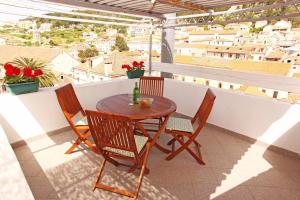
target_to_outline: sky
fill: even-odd
[[[50,11],[67,11],[72,10],[71,8],[67,7],[44,3],[39,0],[0,0],[0,23],[3,22],[16,22],[21,19],[26,18],[26,16],[19,16],[15,14],[20,14],[27,15],[31,13],[36,14],[44,14]],[[23,7],[29,7],[35,9],[27,9]],[[35,10],[38,9],[42,9],[43,11],[39,10]],[[7,14],[8,13],[14,13],[12,14]],[[4,11],[6,14],[3,13]]]

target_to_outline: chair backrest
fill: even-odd
[[[208,89],[206,92],[205,96],[197,112],[193,118],[192,121],[193,125],[197,120],[198,124],[198,129],[197,127],[196,132],[201,130],[204,127],[209,116],[214,104],[214,102],[216,98],[215,94],[213,93],[211,89]]]
[[[65,116],[70,124],[73,123],[72,120],[73,117],[80,112],[81,112],[82,115],[85,115],[85,113],[76,95],[73,87],[72,84],[68,84],[55,90],[60,106]]]
[[[92,136],[95,142],[97,148],[102,152],[106,153],[105,147],[108,147],[116,149],[128,151],[133,153],[137,158],[138,154],[134,137],[134,124],[130,119],[126,117],[118,116],[106,113],[99,112],[87,110],[86,111],[88,122]]]
[[[143,76],[141,77],[140,78],[140,93],[143,94],[148,95],[163,96],[164,88],[164,77],[153,77]]]

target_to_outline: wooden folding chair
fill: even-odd
[[[144,76],[140,77],[140,84],[139,82],[140,90],[140,94],[149,95],[159,96],[163,96],[164,88],[164,77],[157,77]]]
[[[157,77],[144,76],[140,77],[139,88],[140,86],[140,94],[144,95],[163,96],[164,88],[164,77]],[[158,130],[162,123],[162,118],[156,118],[158,119],[153,119],[145,120],[141,123],[145,126],[152,125],[159,127],[158,128],[157,130],[155,130],[151,128],[145,128],[149,131],[157,131]]]
[[[93,144],[86,138],[90,136],[90,134],[89,127],[87,122],[86,115],[78,100],[73,87],[72,84],[68,84],[56,90],[55,90],[60,106],[70,126],[73,129],[74,133],[78,136],[74,144],[64,153],[68,154],[72,153],[75,148],[80,144],[83,142],[84,143],[91,149],[93,150],[94,148]]]
[[[134,135],[134,131],[135,123],[128,118],[99,112],[91,111],[86,111],[89,124],[92,136],[95,142],[97,150],[103,155],[104,159],[100,167],[99,174],[94,185],[94,190],[98,188],[116,193],[127,196],[132,198],[137,199],[141,184],[145,173],[149,173],[149,171],[146,167],[149,152],[150,148],[150,142],[148,141],[148,137]],[[105,185],[99,182],[104,169],[105,165],[107,161],[112,163],[116,166],[120,165],[119,164],[127,166],[129,165],[122,164],[116,161],[114,158],[125,160],[134,163],[129,170],[129,172],[133,172],[136,168],[141,168],[141,170],[138,181],[138,184],[134,192],[129,191],[122,189]]]
[[[202,102],[201,105],[192,120],[172,117],[169,120],[165,132],[172,135],[173,139],[168,142],[168,145],[172,145],[172,152],[168,155],[166,159],[170,160],[180,153],[184,150],[186,150],[196,159],[199,164],[205,165],[204,160],[203,162],[200,149],[201,145],[196,141],[196,137],[198,136],[205,125],[213,106],[216,97],[212,91],[208,89]],[[192,151],[189,146],[191,143],[195,143],[197,152]],[[176,150],[174,149],[176,140],[181,146]],[[198,127],[194,130],[195,125]],[[183,140],[187,137],[187,141]]]

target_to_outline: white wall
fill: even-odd
[[[212,113],[209,119],[209,123],[213,124],[238,133],[257,139],[266,143],[273,144],[278,146],[300,154],[300,147],[299,143],[300,139],[299,131],[300,111],[300,105],[294,105],[267,98],[248,95],[234,91],[230,91],[216,88],[212,88],[217,97]],[[1,123],[8,136],[10,144],[19,140],[28,138],[61,128],[66,127],[67,123],[60,109],[55,96],[54,89],[49,89],[36,93],[16,96],[12,96],[8,94],[0,95],[0,111]],[[193,116],[201,102],[206,90],[205,86],[192,83],[187,83],[180,81],[166,79],[165,84],[165,96],[175,101],[177,105],[177,111],[186,115]],[[133,88],[135,80],[122,79],[75,86],[76,92],[83,107],[89,109],[94,109],[98,100],[111,95],[123,93],[130,93]]]
[[[0,181],[1,185],[0,190],[1,199],[6,200],[14,200],[19,199],[34,200],[33,195],[26,180],[19,163],[16,157],[12,148],[7,140],[5,133],[0,124],[0,172],[1,170],[0,177]]]
[[[300,105],[296,104],[292,105],[288,103],[281,102],[272,99],[244,94],[240,92],[220,89],[216,88],[212,88],[217,97],[214,107],[209,119],[209,123],[259,140],[265,143],[278,146],[300,154],[300,144],[299,146],[300,136],[299,132],[300,124]],[[183,114],[190,116],[194,115],[204,96],[206,90],[205,86],[192,83],[187,83],[168,79],[165,84],[165,96],[176,101],[177,107],[177,111]]]
[[[9,94],[0,94],[0,120],[4,130],[8,135],[8,140],[12,143],[52,131],[68,126],[67,122],[64,117],[57,101],[54,88],[40,90],[40,92],[14,96]],[[131,81],[119,80],[115,80],[113,81],[106,81],[95,83],[76,85],[75,90],[83,107],[87,109],[95,109],[97,101],[105,97],[122,92],[120,89],[126,83]]]
[[[77,66],[81,63],[75,59],[65,52],[60,53],[55,59],[53,59],[51,63],[52,65],[52,70],[55,71],[70,75],[72,74],[72,71],[73,67]]]

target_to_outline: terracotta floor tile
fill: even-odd
[[[250,143],[223,132],[213,127],[206,127],[197,139],[202,145],[203,159],[207,165],[199,165],[189,153],[184,151],[170,161],[165,160],[166,155],[155,148],[151,150],[148,163],[150,173],[144,177],[139,199],[150,200],[208,200],[212,199],[219,200],[261,200],[266,199],[295,200],[299,199],[300,179],[299,160],[285,156],[269,150],[262,146]],[[36,199],[54,200],[61,199],[92,200],[96,199],[115,200],[130,199],[113,193],[101,190],[92,191],[93,185],[97,175],[102,157],[81,146],[80,150],[70,155],[63,154],[71,145],[76,136],[70,131],[60,134],[54,135],[48,138],[43,138],[30,142],[26,145],[14,149],[24,173]],[[134,190],[139,171],[133,174],[127,173],[128,167],[117,167],[107,164],[102,181],[113,186]],[[162,134],[159,141],[165,147],[170,138],[168,135]]]

